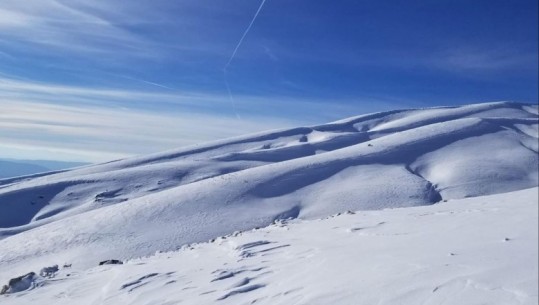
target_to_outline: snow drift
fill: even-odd
[[[211,242],[188,245],[178,251],[162,253],[126,261],[121,265],[103,265],[84,269],[77,265],[53,268],[54,273],[47,277],[36,277],[28,290],[0,297],[1,303],[7,305],[46,304],[65,305],[122,304],[140,305],[155,304],[218,304],[222,305],[253,304],[271,305],[280,304],[330,304],[334,305],[355,304],[378,304],[382,305],[403,304],[449,305],[476,304],[505,305],[509,304],[538,305],[538,230],[537,206],[538,187],[514,192],[470,198],[451,200],[435,205],[340,214],[317,220],[303,220],[281,221],[266,227],[217,238]]]

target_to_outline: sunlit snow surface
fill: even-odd
[[[75,266],[61,270],[55,278],[40,281],[34,289],[0,298],[2,304],[206,304],[336,304],[534,304],[538,303],[538,251],[537,187],[527,190],[481,197],[454,200],[430,206],[359,212],[316,220],[279,223],[267,227],[217,239],[213,242],[192,245],[175,252],[157,254],[151,257],[129,260],[123,265],[112,265],[81,269]]]
[[[500,102],[454,107],[393,111],[359,116],[324,125],[266,132],[145,156],[106,163],[63,172],[0,180],[0,285],[13,277],[54,264],[70,263],[81,277],[69,281],[92,281],[86,270],[104,259],[128,259],[178,249],[186,244],[205,241],[237,231],[268,226],[276,220],[289,218],[316,219],[348,210],[380,210],[388,208],[417,207],[436,214],[439,209],[468,209],[465,203],[450,205],[462,198],[499,194],[538,187],[538,119],[537,106]],[[448,243],[442,236],[451,232],[436,222],[445,218],[448,226],[454,220],[455,235],[468,226],[478,232],[462,234],[471,239],[461,247],[475,249],[477,254],[493,250],[494,260],[503,261],[512,268],[525,268],[517,254],[490,247],[516,243],[483,240],[503,227],[494,224],[495,216],[512,222],[509,232],[528,226],[530,236],[537,238],[537,197],[526,191],[519,210],[512,210],[511,202],[498,202],[500,210],[517,213],[511,221],[502,213],[448,213],[447,218],[406,216],[417,208],[365,213],[364,221],[382,232],[392,227],[375,215],[394,215],[410,228],[420,227],[433,238],[415,241],[416,247],[409,250],[405,236],[388,245],[371,235],[364,236],[368,230],[350,230],[342,238],[321,232],[324,245],[316,245],[317,232],[298,238],[330,252],[318,257],[327,259],[341,252],[350,267],[360,273],[355,286],[333,280],[326,281],[314,262],[296,260],[300,252],[290,254],[285,258],[300,268],[313,291],[325,291],[317,285],[324,285],[329,299],[322,295],[304,302],[309,304],[338,302],[340,296],[348,302],[364,294],[367,305],[393,294],[417,296],[416,292],[395,291],[397,286],[387,286],[388,293],[364,276],[396,276],[403,272],[401,280],[419,289],[422,265],[428,273],[433,269],[418,262],[409,266],[385,264],[359,267],[359,260],[381,259],[390,255],[408,260],[407,255],[434,255]],[[525,250],[527,271],[509,278],[514,271],[504,272],[496,293],[507,292],[533,299],[533,291],[511,288],[504,284],[514,280],[537,285],[537,252],[537,241],[521,243]],[[493,290],[491,286],[459,281],[436,288],[438,298],[447,286],[468,293]],[[269,282],[224,298],[221,302],[260,292],[269,297]],[[201,305],[224,296],[188,294],[182,300]],[[83,289],[116,292],[100,278]],[[227,249],[209,245],[197,255],[211,257]],[[376,253],[351,244],[369,241],[372,247],[391,247]],[[187,279],[196,280],[197,274],[172,268]],[[27,295],[47,293],[48,282]],[[475,272],[474,266],[457,272],[461,276]],[[307,228],[334,220],[297,225]],[[147,272],[161,274],[146,278],[152,281],[162,278],[161,271]],[[456,274],[442,269],[434,269],[442,276]],[[442,259],[454,259],[461,256],[444,253]],[[275,281],[298,277],[292,272]],[[479,270],[489,270],[495,267],[478,265]],[[282,240],[297,238],[286,233]],[[119,295],[130,296],[126,287]],[[134,267],[122,266],[128,274]],[[483,220],[467,219],[475,214]],[[284,304],[294,304],[292,299],[285,299]],[[4,300],[19,300],[13,295]],[[226,263],[215,259],[216,264]]]

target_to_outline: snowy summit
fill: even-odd
[[[537,105],[498,102],[452,107],[400,110],[361,115],[323,125],[270,131],[159,153],[73,169],[0,180],[0,285],[6,285],[0,298],[2,304],[193,304],[538,304],[538,252],[539,118]]]

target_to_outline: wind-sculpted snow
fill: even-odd
[[[56,173],[0,180],[0,247],[0,268],[18,270],[38,258],[46,262],[61,258],[74,263],[91,265],[100,260],[115,258],[129,258],[177,248],[189,243],[203,241],[236,231],[265,226],[279,218],[317,218],[348,210],[372,210],[434,204],[443,200],[508,192],[538,186],[538,123],[537,106],[502,102],[455,107],[391,111],[360,116],[323,125],[266,132],[145,156],[132,158]]]
[[[34,276],[32,285],[0,297],[1,303],[8,305],[43,304],[68,305],[74,304],[133,305],[160,304],[260,304],[264,305],[285,304],[379,305],[402,304],[445,304],[534,305],[538,303],[538,224],[537,213],[538,187],[515,192],[472,198],[450,200],[436,205],[374,211],[346,212],[315,220],[278,221],[266,227],[218,237],[208,242],[187,245],[177,251],[160,253],[151,256],[127,260],[121,265],[107,265],[82,268],[78,263],[54,269],[51,277]]]

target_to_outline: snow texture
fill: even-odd
[[[347,213],[318,220],[300,221],[279,221],[267,227],[220,237],[209,243],[192,244],[174,252],[158,253],[153,256],[129,260],[124,265],[106,265],[83,269],[75,267],[61,269],[54,278],[45,279],[39,288],[7,295],[0,299],[5,305],[26,304],[133,304],[216,304],[220,305],[265,304],[272,305],[287,304],[332,304],[336,305],[357,304],[427,304],[461,305],[466,304],[515,304],[532,305],[538,303],[538,238],[537,197],[538,187],[516,192],[455,200],[427,206]]]
[[[464,106],[390,111],[359,116],[323,125],[265,132],[144,156],[115,161],[66,171],[0,180],[0,283],[44,266],[69,263],[83,271],[107,259],[125,260],[178,249],[188,244],[205,241],[235,232],[266,226],[283,219],[296,218],[312,220],[348,210],[361,211],[433,205],[444,201],[518,191],[538,187],[538,117],[536,105],[498,102]],[[268,282],[258,283],[248,271],[243,278],[237,278],[235,269],[227,271],[239,282],[237,289],[212,298],[226,302],[264,290]],[[438,296],[447,286],[464,291],[488,291],[492,286],[482,286],[482,280],[467,283],[457,280],[437,288]],[[362,236],[372,230],[383,232],[388,227],[382,220],[370,224],[370,228],[350,228],[350,236]],[[158,275],[143,279],[123,290],[128,290],[167,277],[156,271]],[[346,297],[359,291],[331,286],[343,300],[356,300]],[[103,278],[95,274],[95,281],[87,284],[102,289]],[[248,248],[240,247],[245,259],[258,255]],[[406,256],[407,248],[404,242],[393,246]],[[433,249],[443,246],[444,240],[432,238]],[[339,299],[331,301],[322,296],[317,302],[338,304]],[[419,271],[410,267],[401,271],[409,276]],[[384,277],[390,268],[376,263]],[[492,226],[481,221],[480,232]],[[482,243],[476,249],[497,249]],[[523,280],[537,283],[537,274]],[[473,225],[466,219],[454,226]],[[409,219],[411,228],[416,227],[415,220]],[[270,243],[261,246],[276,247],[269,238]],[[431,230],[425,223],[421,230]],[[397,286],[385,287],[392,292]],[[383,252],[375,252],[382,256],[390,255]],[[410,255],[422,253],[410,250]],[[90,282],[93,276],[83,277]]]

